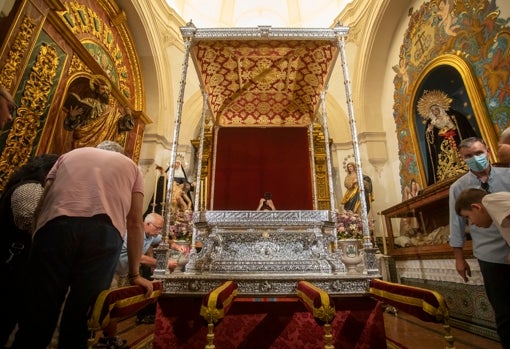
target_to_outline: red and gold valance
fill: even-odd
[[[325,40],[217,40],[197,42],[192,51],[200,79],[208,94],[208,100],[217,125],[224,126],[304,126],[312,122],[320,101],[320,94],[324,89],[338,51],[337,41]]]

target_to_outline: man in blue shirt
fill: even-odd
[[[510,191],[510,168],[496,167],[491,166],[488,159],[489,150],[484,141],[477,137],[470,137],[461,141],[458,147],[461,156],[471,170],[461,177],[451,185],[449,193],[450,237],[450,244],[454,252],[456,269],[466,283],[471,275],[471,269],[463,254],[463,247],[466,240],[466,220],[456,214],[455,205],[458,195],[466,188],[480,188],[491,193],[506,191]],[[495,225],[485,228],[470,225],[469,229],[473,245],[473,254],[477,258],[484,281],[484,285],[487,296],[494,310],[496,318],[497,330],[504,348],[510,349],[510,283],[510,266],[507,257],[510,252],[510,248],[497,229]]]
[[[159,213],[149,213],[144,220],[144,238],[142,252],[142,256],[140,262],[141,265],[153,267],[155,266],[156,260],[152,254],[152,248],[158,246],[162,239],[161,232],[163,228],[164,219]],[[119,283],[117,286],[125,286],[124,281],[127,277],[128,273],[127,254],[128,248],[127,243],[127,239],[125,238],[122,246],[116,271],[116,277]]]
[[[140,273],[146,278],[151,279],[152,271],[156,264],[156,260],[153,256],[152,249],[158,246],[162,240],[161,232],[164,224],[164,218],[158,213],[153,212],[144,217],[144,238],[140,263]],[[117,322],[112,319],[109,325],[103,329],[103,336],[93,348],[108,348],[125,349],[129,348],[126,340],[123,340],[116,336],[117,330]],[[120,253],[115,276],[112,284],[112,288],[127,286],[129,285],[128,271],[128,253],[127,236],[126,234]],[[155,308],[143,308],[137,315],[140,322],[154,322],[154,314]],[[186,252],[185,248],[175,243],[171,243],[170,248],[182,252]],[[171,268],[177,267],[175,261],[169,261],[168,267]]]

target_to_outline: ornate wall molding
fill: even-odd
[[[141,110],[140,97],[136,97],[136,91],[142,90],[140,73],[136,74],[137,68],[137,64],[131,66],[133,60],[132,56],[136,56],[132,41],[128,34],[123,31],[126,24],[125,15],[121,12],[116,13],[114,17],[109,20],[115,25],[112,29],[104,17],[94,9],[90,8],[83,4],[76,2],[67,2],[65,4],[67,11],[61,14],[61,18],[67,25],[73,34],[79,39],[110,79],[127,99],[133,100],[135,109]],[[103,54],[108,53],[108,57]]]
[[[28,50],[37,26],[36,22],[32,18],[25,16],[21,22],[20,28],[14,40],[10,50],[8,53],[6,61],[0,72],[0,84],[12,91],[15,86],[17,76],[21,75],[22,64],[24,59],[27,55]]]
[[[6,143],[0,158],[0,172],[3,174],[0,180],[0,188],[3,188],[7,180],[17,167],[23,165],[30,157],[33,150],[41,123],[45,113],[59,65],[60,58],[55,47],[43,43],[40,48],[33,65],[28,76],[21,99],[20,106],[17,111],[18,115],[14,120],[13,124],[7,138]]]

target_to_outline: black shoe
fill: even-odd
[[[149,314],[151,315],[146,315],[141,318],[138,318],[137,321],[138,324],[154,324],[155,320],[155,315]]]
[[[130,347],[127,343],[127,341],[120,338],[116,336],[117,337],[103,337],[99,338],[98,342],[92,347],[94,348],[115,349],[130,349]]]

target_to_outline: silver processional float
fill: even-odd
[[[202,81],[203,97],[203,108],[196,180],[192,244],[189,261],[183,273],[172,273],[168,270],[169,246],[167,240],[171,222],[171,210],[165,210],[164,241],[155,251],[157,262],[153,277],[163,281],[165,295],[204,295],[228,280],[235,280],[239,285],[239,295],[274,296],[286,296],[294,294],[297,281],[305,279],[315,284],[333,295],[361,295],[367,293],[370,280],[381,276],[375,256],[376,250],[371,242],[366,201],[361,199],[361,215],[363,222],[364,270],[357,273],[347,273],[338,250],[330,251],[329,245],[336,242],[337,217],[333,192],[333,182],[325,100],[325,88],[320,92],[321,112],[326,145],[327,169],[331,210],[293,211],[206,211],[207,195],[199,196],[205,185],[200,181],[208,100],[207,88]],[[339,52],[344,79],[348,112],[358,179],[360,197],[364,198],[364,186],[352,97],[345,52],[345,41],[349,28],[341,25],[324,29],[274,28],[270,26],[260,26],[256,28],[196,28],[191,22],[180,29],[185,47],[174,128],[165,201],[168,208],[172,197],[174,171],[181,121],[188,64],[192,47],[201,41],[220,40],[251,40],[256,41],[279,40],[318,40],[331,42]],[[313,186],[314,207],[317,207],[316,190]],[[197,253],[196,242],[203,244],[201,250]]]

